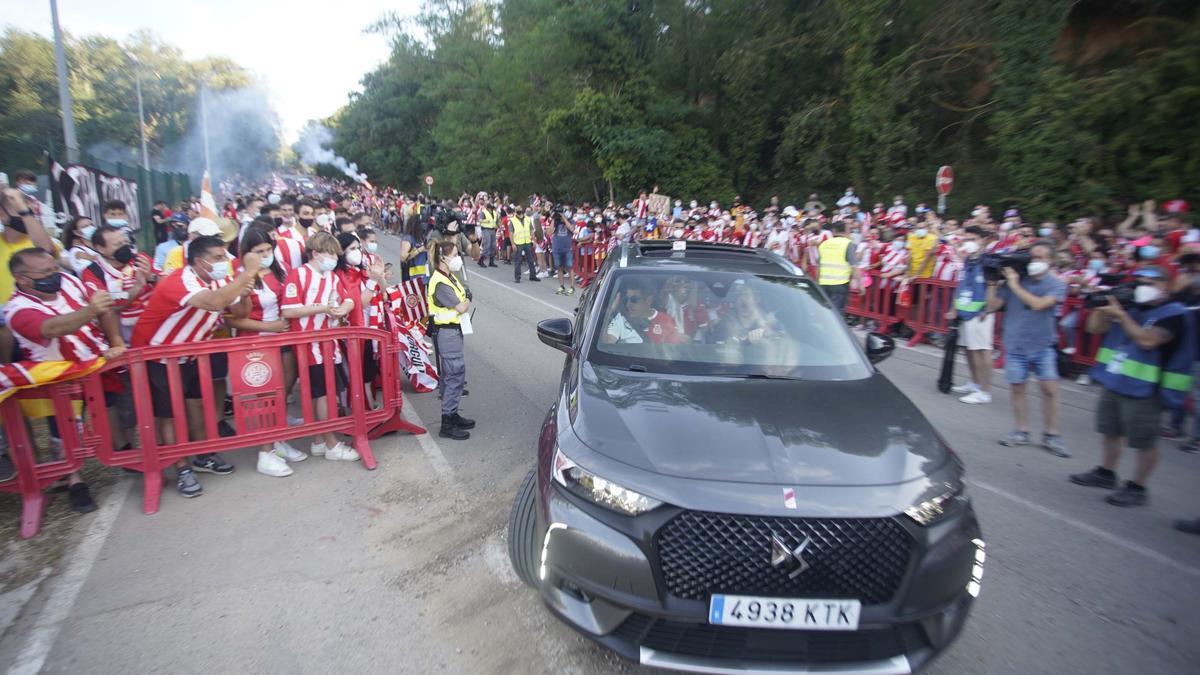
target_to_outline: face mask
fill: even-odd
[[[902,201],[900,200],[895,200],[894,203],[894,205],[898,206],[902,204]]]
[[[273,218],[273,221],[276,226],[277,227],[281,226],[284,224],[284,220],[282,217],[278,216]]]
[[[1000,224],[999,230],[1003,232],[1007,232],[1012,229],[1012,223],[1004,222]]]
[[[969,255],[972,255],[978,252],[980,248],[979,242],[973,241],[965,241],[962,246],[963,251]]]
[[[697,208],[698,204],[696,201],[692,201],[691,203],[690,201],[690,208],[694,209]]]
[[[1088,261],[1088,267],[1091,271],[1095,272],[1099,272],[1105,269],[1106,265],[1105,261],[1100,259],[1093,259]]]
[[[337,267],[337,260],[333,258],[323,257],[317,259],[320,270],[324,273],[332,272]]]
[[[904,242],[898,239],[892,241],[890,245],[893,250],[900,250],[904,248]]]
[[[261,263],[262,267],[267,268],[271,267],[274,262],[274,254],[268,254],[261,257]]]
[[[367,252],[373,254],[377,252],[378,246],[377,242],[368,242],[366,245]]]
[[[1049,263],[1042,261],[1034,261],[1029,263],[1028,267],[1028,271],[1031,276],[1039,276],[1045,273],[1049,268]]]
[[[1142,259],[1149,260],[1157,258],[1162,253],[1158,246],[1148,245],[1142,247],[1140,250],[1140,255]]]
[[[21,184],[19,188],[21,192],[28,196],[35,196],[38,190],[37,185],[35,184]]]
[[[226,261],[221,261],[214,263],[210,263],[211,268],[209,274],[210,278],[214,281],[220,281],[226,279],[230,273],[230,262]]]
[[[361,266],[362,262],[362,251],[357,249],[349,251],[345,254],[345,259],[348,264],[352,266]]]
[[[187,240],[188,236],[187,231],[180,229],[178,229],[172,232],[172,239],[176,241],[181,243]]]
[[[12,216],[6,224],[7,228],[20,233],[27,233],[27,228],[22,216]],[[3,228],[0,228],[0,232],[2,232]]]
[[[458,272],[462,270],[463,266],[463,262],[461,256],[457,256],[450,259],[447,262],[448,269],[452,272]]]
[[[127,244],[118,248],[112,255],[113,259],[122,265],[127,265],[134,256],[134,251],[132,245]]]
[[[1047,237],[1051,236],[1053,232],[1053,228],[1044,227],[1039,229],[1039,235],[1042,237]]]
[[[110,219],[106,219],[108,224],[116,228],[122,228],[128,226],[128,220],[119,218],[114,218]]]
[[[92,237],[97,229],[95,225],[90,225],[78,231],[77,235],[84,240],[90,244]]]
[[[1150,285],[1138,285],[1134,291],[1134,302],[1138,304],[1149,304],[1159,299],[1162,295],[1162,291],[1157,287]]]
[[[327,214],[321,214],[315,218],[316,225],[322,228],[328,228],[331,222],[331,217]]]
[[[312,226],[315,220],[311,218],[299,218],[299,224],[303,227],[307,228]]]
[[[673,237],[676,239],[682,239],[684,235],[684,229],[678,229],[673,230]]]
[[[48,294],[57,294],[60,290],[62,282],[62,273],[56,272],[49,276],[41,279],[32,280],[31,287],[38,292]]]
[[[925,228],[918,228],[914,231],[917,237],[922,238],[926,236],[929,231]]]

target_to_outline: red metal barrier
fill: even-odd
[[[914,303],[909,309],[906,323],[914,332],[907,345],[911,347],[919,343],[930,333],[946,333],[949,329],[949,321],[946,317],[947,312],[954,307],[954,295],[957,286],[956,282],[931,279],[914,279],[909,281]]]
[[[22,498],[21,538],[33,537],[39,531],[46,501],[44,490],[53,483],[79,470],[84,459],[94,454],[96,440],[101,437],[98,432],[89,433],[76,425],[76,420],[83,416],[76,414],[75,408],[83,398],[80,380],[50,384],[17,392],[0,403],[0,416],[9,446],[8,454],[17,471],[13,478],[0,484],[0,491],[18,493]],[[20,401],[49,400],[53,409],[62,445],[62,456],[39,462],[35,454],[36,448]],[[108,438],[107,415],[96,416],[97,425],[102,425],[103,437]],[[95,380],[99,388],[99,372],[88,377]],[[105,411],[103,404],[96,410]]]
[[[579,243],[575,242],[573,249],[574,271],[582,288],[588,286],[594,278],[597,271],[606,256],[606,252],[603,246],[596,242]]]
[[[1081,365],[1090,367],[1096,364],[1095,359],[1104,335],[1096,335],[1087,333],[1085,329],[1089,311],[1084,305],[1083,299],[1079,297],[1068,297],[1064,303],[1064,316],[1073,312],[1077,312],[1077,322],[1074,328],[1068,332],[1059,328],[1060,342],[1060,349],[1074,349],[1071,358],[1072,362]]]
[[[887,331],[894,325],[906,319],[908,310],[897,305],[895,287],[896,281],[882,278],[879,272],[871,271],[862,277],[866,285],[862,293],[850,293],[847,304],[847,314],[876,322],[880,331]]]

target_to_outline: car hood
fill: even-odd
[[[578,372],[578,386],[571,398],[572,427],[581,442],[603,456],[647,471],[683,478],[783,485],[886,485],[912,480],[928,474],[946,461],[947,450],[918,409],[881,374],[857,381],[806,381],[684,376],[632,372],[584,363]]]

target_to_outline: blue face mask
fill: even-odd
[[[1091,259],[1088,263],[1088,269],[1094,272],[1100,272],[1107,267],[1105,260],[1100,259]]]
[[[1139,254],[1142,260],[1151,260],[1160,256],[1161,252],[1159,247],[1151,245],[1141,247]]]
[[[36,184],[26,184],[28,183],[18,186],[21,192],[28,196],[34,196],[37,194],[38,188]]]

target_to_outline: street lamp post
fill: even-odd
[[[144,109],[141,82],[141,76],[140,61],[136,56],[131,54],[130,56],[134,64],[136,94],[137,98],[138,110],[139,131],[141,140],[141,147],[143,168],[147,171],[151,170],[148,155],[147,138],[144,119]]]
[[[76,137],[73,115],[73,105],[69,87],[65,53],[59,20],[56,0],[50,0],[56,64],[61,112],[62,111],[64,139],[67,151],[67,158],[69,163],[77,163],[79,159],[79,149]]]
[[[206,104],[206,82],[202,81],[200,85],[200,111],[202,130],[204,157],[205,171],[211,175],[210,159],[209,140],[207,121]]]

